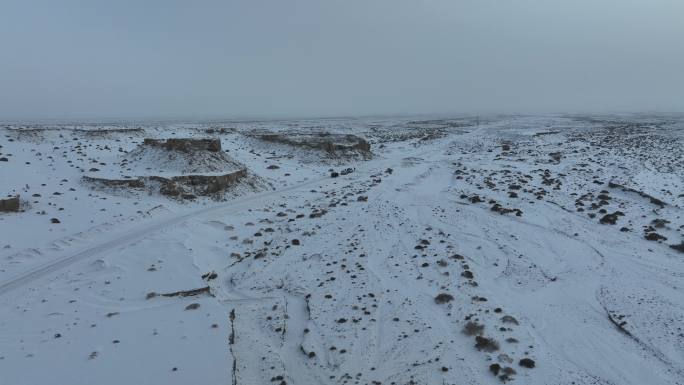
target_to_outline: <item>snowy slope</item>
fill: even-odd
[[[3,384],[268,384],[499,384],[684,384],[684,254],[673,247],[684,241],[684,159],[682,148],[684,121],[674,117],[611,116],[607,117],[544,116],[540,117],[345,119],[279,122],[225,122],[134,125],[135,130],[94,135],[63,125],[21,134],[16,124],[0,132],[0,177],[6,194],[20,193],[27,200],[24,213],[0,213],[0,371]],[[201,137],[219,137],[226,154],[272,186],[258,191],[242,189],[227,192],[223,200],[174,201],[159,194],[95,191],[79,181],[96,162],[103,172],[146,138]],[[371,142],[373,158],[330,158],[323,154],[261,142],[248,134],[254,130],[353,133]],[[349,167],[355,171],[333,179],[329,172]],[[651,242],[649,233],[667,238]],[[123,128],[100,125],[99,131]]]

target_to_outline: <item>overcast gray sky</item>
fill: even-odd
[[[0,0],[0,119],[148,117],[152,118],[291,117],[427,113],[631,111],[684,111],[684,0],[241,0],[237,1],[111,0]]]

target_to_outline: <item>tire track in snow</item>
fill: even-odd
[[[142,239],[146,236],[166,228],[205,214],[214,214],[220,212],[242,209],[244,205],[287,192],[297,190],[327,180],[328,176],[314,179],[278,190],[240,198],[226,203],[202,208],[198,210],[186,213],[151,224],[130,230],[114,238],[93,246],[87,247],[76,253],[59,256],[50,262],[24,271],[0,283],[0,296],[11,291],[82,260],[101,254],[107,251],[125,246]]]

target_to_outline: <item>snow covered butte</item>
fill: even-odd
[[[172,138],[164,140],[157,139],[145,138],[143,144],[147,146],[158,147],[168,150],[185,152],[188,153],[200,151],[220,152],[222,149],[220,139],[212,138],[206,139],[184,138]]]
[[[220,139],[216,138],[182,138],[156,139],[146,138],[137,148],[125,155],[120,164],[125,173],[121,174],[132,174],[140,176],[161,175],[169,174],[176,175],[216,173],[224,173],[244,168],[241,164],[233,159],[223,152]],[[151,170],[155,174],[150,174]]]
[[[353,153],[359,153],[366,156],[371,154],[371,147],[369,142],[358,136],[350,134],[340,134],[323,132],[321,133],[275,133],[259,134],[258,138],[265,141],[279,143],[297,147],[301,147],[315,149],[324,151],[333,156],[337,155]]]
[[[83,177],[83,181],[102,188],[141,190],[154,191],[169,197],[183,199],[193,199],[199,196],[216,196],[241,182],[248,174],[248,169],[222,152],[221,141],[217,138],[182,138],[156,139],[146,138],[141,145],[122,159],[118,170],[100,171]]]

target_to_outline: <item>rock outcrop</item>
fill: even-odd
[[[157,147],[172,151],[179,151],[189,153],[197,151],[201,151],[220,152],[222,148],[220,139],[214,139],[176,138],[166,139],[166,140],[146,138],[143,143],[145,146]]]
[[[214,174],[204,175],[198,174],[171,176],[173,177],[151,176],[139,177],[127,179],[115,179],[99,178],[84,176],[83,181],[97,186],[116,189],[146,189],[152,191],[157,191],[163,195],[180,199],[190,199],[200,196],[210,196],[219,194],[231,187],[236,185],[248,174],[246,169],[241,169],[235,171],[222,174]]]
[[[160,186],[159,190],[161,194],[172,197],[190,198],[192,195],[205,196],[210,196],[224,191],[230,187],[235,185],[243,178],[247,176],[247,169],[242,169],[230,173],[217,175],[184,175],[167,178],[166,177],[154,176],[149,177],[150,181],[158,182]]]
[[[100,185],[106,187],[114,187],[139,188],[144,188],[145,184],[142,178],[120,179],[111,179],[85,176],[81,179],[86,182]]]
[[[259,139],[270,142],[279,143],[297,147],[302,147],[324,151],[332,156],[341,155],[352,153],[359,153],[363,155],[370,155],[371,149],[370,143],[364,139],[355,135],[347,134],[317,133],[319,134],[276,134],[270,133],[258,135]]]
[[[0,212],[18,212],[20,209],[20,198],[17,194],[17,196],[4,199],[0,199]]]

